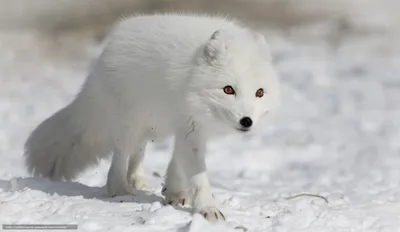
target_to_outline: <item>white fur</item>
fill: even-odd
[[[254,129],[263,117],[277,105],[279,96],[279,85],[271,60],[268,45],[262,35],[225,18],[194,15],[166,15],[137,16],[122,21],[110,36],[107,45],[75,100],[67,106],[46,120],[33,131],[26,144],[27,166],[35,175],[68,180],[72,179],[85,168],[112,153],[113,157],[107,181],[109,195],[118,195],[129,194],[145,185],[142,169],[144,150],[147,141],[161,139],[175,135],[175,149],[167,173],[165,197],[167,202],[178,202],[181,198],[193,203],[195,212],[199,212],[213,220],[218,210],[215,205],[206,173],[205,156],[207,140],[214,136],[238,131],[241,127],[239,120],[245,116],[252,117]],[[226,95],[222,89],[226,84],[234,87],[237,95]],[[266,94],[260,99],[254,95],[259,88],[263,88]],[[196,198],[192,199],[194,193]]]

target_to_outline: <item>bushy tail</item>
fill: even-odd
[[[71,180],[75,178],[79,172],[83,171],[87,167],[98,163],[99,159],[107,155],[107,149],[101,138],[89,125],[85,125],[85,120],[81,121],[82,117],[78,116],[76,110],[73,105],[70,105],[60,110],[40,124],[30,135],[25,144],[25,152],[26,164],[30,173],[36,176],[46,177],[55,180]]]

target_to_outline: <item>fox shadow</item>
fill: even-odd
[[[14,191],[24,191],[27,189],[34,190],[46,193],[52,196],[55,195],[61,196],[76,197],[82,197],[85,199],[96,199],[112,203],[132,202],[145,204],[146,203],[151,203],[158,202],[162,203],[163,199],[162,197],[151,192],[143,191],[138,192],[133,195],[110,197],[107,195],[107,191],[105,186],[101,187],[93,187],[89,186],[76,182],[52,181],[47,179],[35,177],[29,177],[25,178],[15,178],[9,181],[5,180],[0,180],[0,192],[3,191],[13,192]]]

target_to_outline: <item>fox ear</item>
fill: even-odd
[[[226,33],[223,29],[219,29],[214,32],[210,37],[205,46],[203,52],[204,57],[205,61],[211,65],[213,65],[223,51],[226,50],[226,42],[223,37]]]
[[[267,57],[270,62],[272,59],[271,51],[270,47],[265,38],[264,35],[261,34],[257,32],[256,31],[255,36],[256,42],[261,46],[264,53]]]

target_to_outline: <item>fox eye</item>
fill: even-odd
[[[225,86],[223,89],[224,93],[230,95],[236,94],[235,93],[235,89],[234,91],[233,87],[228,85],[229,86]]]
[[[264,93],[264,90],[261,88],[257,90],[255,96],[259,98],[263,97]]]

